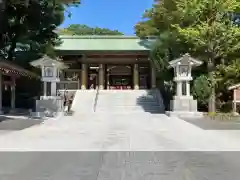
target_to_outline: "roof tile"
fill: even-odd
[[[116,51],[120,50],[135,51],[146,51],[150,49],[151,39],[141,39],[135,36],[60,36],[61,41],[62,39],[62,43],[61,45],[56,47],[56,50],[61,50],[82,51],[101,51],[110,50]]]

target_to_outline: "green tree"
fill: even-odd
[[[207,64],[208,71],[208,75],[211,83],[211,93],[208,107],[210,112],[216,112],[215,101],[215,90],[216,84],[215,80],[214,75],[215,66],[220,63],[227,63],[226,60],[231,63],[232,59],[231,56],[236,53],[240,51],[240,32],[239,27],[234,24],[232,20],[232,14],[236,12],[236,8],[240,7],[240,3],[235,0],[203,0],[201,1],[196,1],[195,3],[197,7],[201,10],[196,14],[196,12],[190,10],[190,14],[195,16],[196,20],[187,27],[183,27],[179,24],[175,25],[178,31],[180,39],[184,42],[191,45],[195,52],[197,52],[204,59]],[[183,12],[186,8],[184,2],[187,0],[182,1],[179,5],[179,10]],[[188,0],[187,3],[192,1]]]
[[[211,93],[211,83],[209,79],[206,75],[202,74],[204,75],[201,75],[194,80],[193,87],[193,93],[192,91],[194,98],[198,99],[199,104],[201,105],[204,110],[207,106],[208,108],[208,99]]]
[[[37,53],[44,53],[53,51],[54,45],[59,42],[58,37],[54,30],[62,23],[64,19],[64,15],[65,7],[71,5],[70,2],[75,5],[77,1],[72,0],[62,2],[62,0],[26,0],[22,1],[21,0],[17,1],[5,1],[1,13],[2,14],[1,25],[0,46],[1,54],[6,58],[10,60],[14,60],[16,52],[16,50],[27,51],[34,51]]]
[[[33,71],[37,72],[40,70],[32,68],[29,64],[29,62],[40,57],[43,54],[54,55],[54,45],[59,43],[58,35],[54,30],[64,21],[64,13],[67,7],[73,5],[77,5],[77,1],[67,0],[22,0],[6,0],[1,2],[0,3],[0,58],[4,58],[12,61],[24,67]],[[35,80],[31,80],[24,78],[19,78],[17,81],[16,98],[17,102],[16,106],[23,108],[31,108],[35,103],[33,96],[38,96],[41,89],[41,83]],[[5,100],[9,100],[9,96],[6,93]]]
[[[72,24],[67,27],[67,28],[62,29],[61,28],[59,33],[65,35],[123,35],[123,33],[122,33],[117,30],[112,30],[105,28],[94,27],[90,27],[86,25],[76,24]]]
[[[136,25],[136,34],[142,37],[152,35],[157,35],[159,43],[152,48],[162,52],[161,57],[154,60],[162,62],[163,57],[166,57],[165,53],[170,57],[166,61],[172,60],[175,57],[187,52],[205,62],[204,67],[202,69],[202,73],[208,72],[208,77],[211,83],[211,93],[208,107],[210,112],[215,110],[215,88],[216,82],[214,75],[215,67],[219,64],[224,64],[226,65],[231,64],[234,59],[238,56],[240,39],[239,32],[239,27],[232,22],[233,13],[236,13],[240,6],[238,0],[200,0],[202,1],[194,0],[163,0],[161,1],[157,0],[151,9],[146,11],[144,15],[145,20]],[[163,34],[167,34],[164,39],[163,38]],[[154,55],[156,51],[152,51]]]

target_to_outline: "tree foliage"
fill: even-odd
[[[16,59],[16,51],[26,52],[33,51],[39,54],[44,53],[53,52],[53,48],[55,44],[59,42],[58,36],[54,30],[64,21],[64,13],[66,5],[67,5],[71,5],[70,3],[76,4],[78,1],[68,1],[67,4],[64,3],[60,0],[28,0],[26,6],[26,3],[20,3],[22,2],[26,2],[26,0],[22,1],[20,0],[18,1],[5,1],[4,5],[4,9],[2,9],[1,14],[2,15],[0,32],[1,30],[0,41],[0,50],[2,57],[12,60]]]
[[[153,60],[165,66],[166,66],[167,62],[174,59],[187,52],[188,52],[193,56],[205,62],[202,68],[202,74],[206,73],[211,83],[211,93],[208,107],[210,111],[215,111],[215,91],[217,94],[220,89],[222,89],[217,83],[218,75],[220,75],[220,69],[227,68],[231,69],[235,61],[239,57],[240,47],[240,35],[239,24],[233,21],[237,12],[239,12],[240,4],[237,0],[174,0],[156,0],[152,8],[146,11],[143,16],[144,20],[135,26],[136,34],[141,37],[150,36],[154,35],[158,37],[158,43],[156,43],[152,51]],[[197,79],[196,83],[204,81],[202,77],[201,81]],[[238,75],[234,75],[237,82]],[[194,88],[201,87],[196,85],[195,84]],[[222,81],[227,79],[221,77]]]
[[[38,58],[43,54],[54,55],[54,45],[59,43],[58,35],[54,30],[64,21],[64,13],[67,6],[75,5],[80,2],[69,0],[4,0],[0,1],[0,59],[3,58],[14,62],[24,67],[33,70],[28,63]],[[27,79],[19,78],[17,81],[16,98],[18,107],[24,108],[29,108],[34,105],[32,97],[38,95],[41,90],[41,83],[37,81],[32,81]],[[4,91],[3,102],[10,102],[7,91]]]
[[[117,30],[112,30],[105,28],[94,27],[90,27],[86,25],[76,24],[72,24],[65,28],[60,30],[60,34],[67,35],[123,35],[123,33],[122,33]]]
[[[197,77],[196,78],[193,84],[193,91],[192,93],[195,99],[196,98],[204,109],[205,108],[208,106],[208,99],[211,93],[211,83],[209,79],[206,75],[202,74],[204,75],[201,75]]]

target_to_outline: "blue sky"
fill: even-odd
[[[82,4],[78,7],[72,7],[68,9],[72,14],[71,18],[66,17],[64,22],[62,26],[65,27],[71,24],[85,24],[93,27],[97,26],[103,28],[116,29],[123,33],[127,35],[134,35],[134,25],[140,20],[144,10],[151,7],[153,3],[153,0],[81,0]]]

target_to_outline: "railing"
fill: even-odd
[[[97,90],[96,95],[94,101],[93,111],[96,112],[96,109],[99,95],[99,88],[97,86]]]
[[[161,90],[156,89],[155,92],[156,90],[156,97],[161,108],[164,108],[161,110],[165,111],[165,108],[162,95],[160,91]]]

